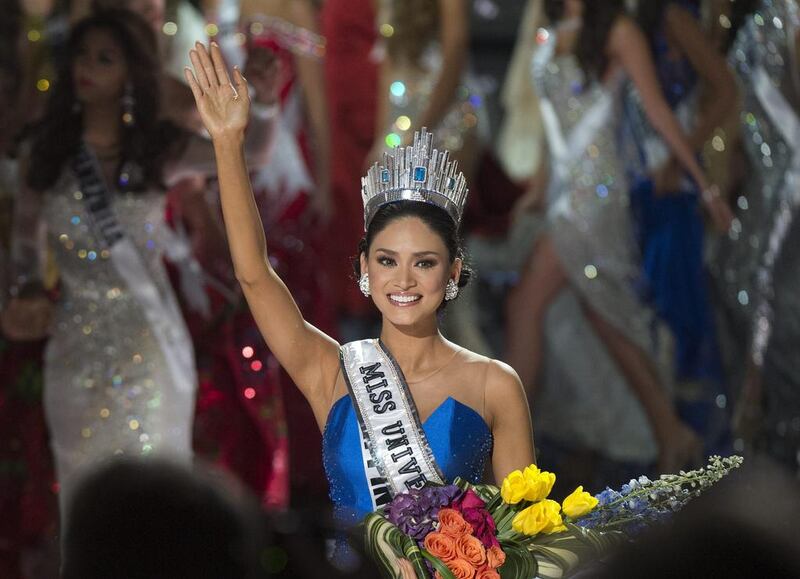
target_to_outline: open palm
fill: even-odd
[[[250,103],[246,81],[239,70],[235,67],[233,82],[230,78],[220,50],[216,43],[212,43],[209,52],[203,44],[198,43],[189,53],[193,68],[186,67],[184,71],[185,77],[191,88],[200,114],[204,124],[212,139],[242,132],[247,125]]]

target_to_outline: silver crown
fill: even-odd
[[[369,168],[366,176],[362,177],[362,186],[361,190],[364,209],[364,222],[365,230],[380,207],[386,204],[402,200],[409,200],[423,202],[435,205],[445,210],[459,226],[468,193],[465,177],[458,169],[457,161],[449,159],[449,152],[432,149],[432,134],[423,127],[420,132],[415,132],[413,145],[409,147],[397,147],[384,154],[382,165],[377,162]]]

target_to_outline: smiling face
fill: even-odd
[[[84,104],[106,104],[120,101],[128,75],[128,69],[124,54],[118,42],[113,37],[110,31],[102,29],[94,29],[87,32],[75,56],[72,68],[75,93],[79,101]]]
[[[371,294],[374,302],[386,320],[399,327],[419,327],[437,323],[435,315],[444,298],[445,287],[449,279],[454,279],[457,283],[461,268],[461,259],[452,261],[443,239],[419,217],[401,217],[392,221],[374,236],[367,255],[361,254],[361,271],[369,274]]]

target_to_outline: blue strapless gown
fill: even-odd
[[[343,523],[356,523],[373,510],[363,466],[357,418],[350,397],[345,395],[332,405],[323,434],[323,456],[324,466],[330,486],[330,493],[337,519]],[[490,455],[493,443],[491,431],[481,416],[476,411],[449,396],[428,418],[422,425],[435,459],[448,483],[458,476],[475,484],[481,480],[486,462]]]

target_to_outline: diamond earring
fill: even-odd
[[[450,301],[454,299],[458,296],[459,292],[459,288],[453,279],[450,279],[446,285],[444,298],[446,301]]]
[[[358,284],[360,290],[365,297],[370,297],[369,277],[368,273],[363,273],[360,278]]]

